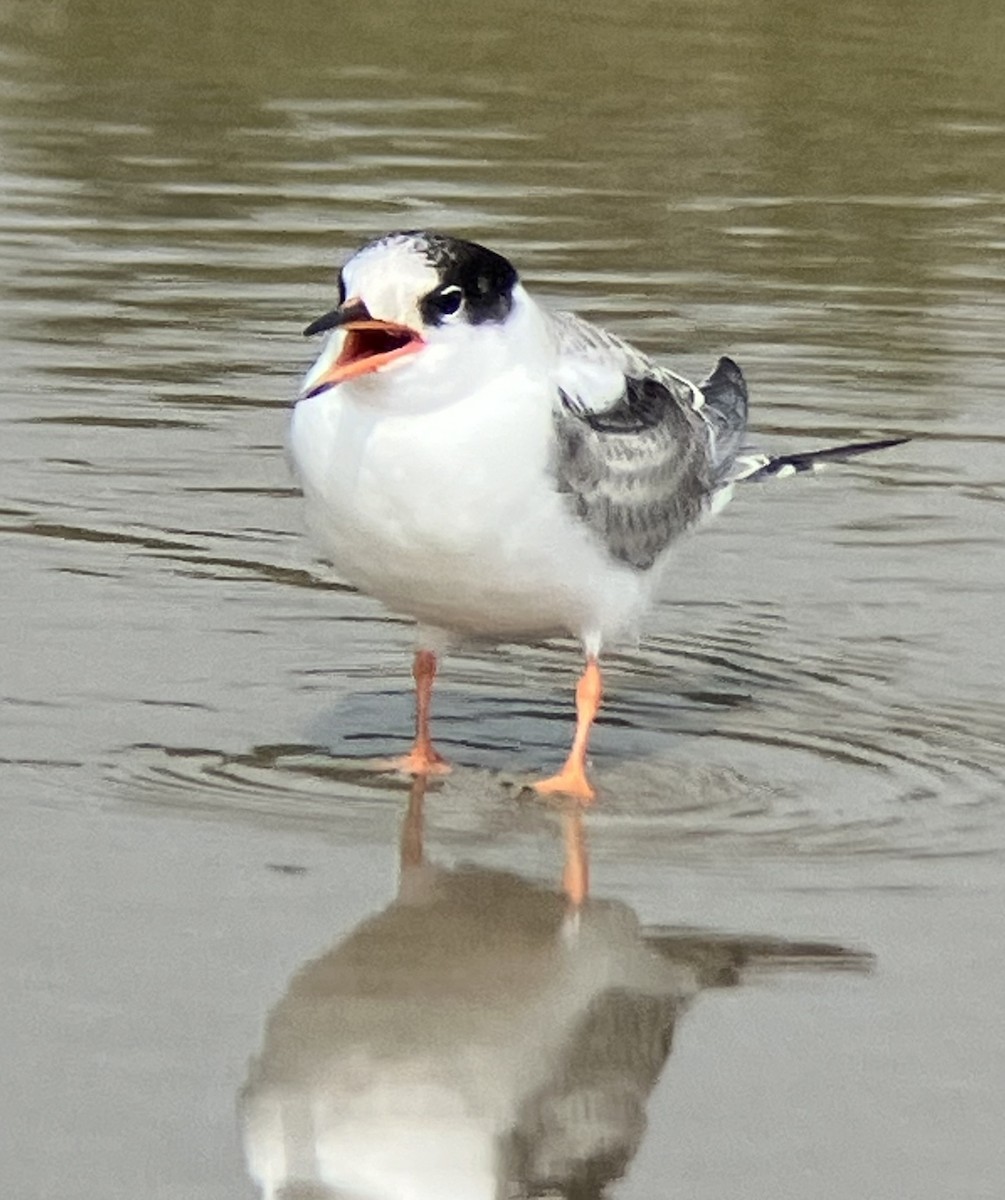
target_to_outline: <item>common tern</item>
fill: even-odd
[[[410,752],[393,765],[416,775],[449,769],[430,739],[429,711],[438,655],[458,637],[507,643],[568,634],[581,642],[586,662],[576,690],[577,730],[561,771],[533,785],[537,791],[590,799],[595,795],[586,771],[587,740],[603,694],[599,658],[604,647],[633,636],[666,568],[674,540],[727,502],[737,483],[803,471],[902,443],[897,437],[772,457],[746,443],[747,388],[739,366],[724,356],[701,385],[654,361],[625,341],[569,313],[547,311],[530,296],[507,258],[474,242],[423,230],[389,233],[357,250],[340,269],[338,303],[304,331],[329,337],[305,378],[292,421],[291,448],[313,534],[344,579],[419,625],[413,672],[416,689],[416,736]]]

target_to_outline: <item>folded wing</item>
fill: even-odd
[[[611,557],[638,569],[647,570],[678,535],[696,522],[706,511],[725,474],[723,460],[734,453],[733,425],[741,408],[745,423],[746,395],[744,387],[741,406],[731,394],[721,413],[708,411],[703,390],[672,371],[662,368],[617,338],[565,313],[556,318],[559,352],[556,380],[555,424],[557,449],[555,467],[559,489],[568,494],[578,516],[602,541]]]

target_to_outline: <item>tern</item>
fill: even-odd
[[[569,755],[560,772],[533,785],[537,791],[591,800],[595,793],[587,772],[588,740],[602,697],[602,649],[634,636],[659,587],[675,539],[726,504],[737,484],[801,471],[901,444],[908,439],[890,438],[773,457],[747,445],[747,387],[739,366],[724,356],[700,385],[572,313],[548,311],[532,299],[509,260],[485,246],[437,232],[409,231],[388,233],[356,250],[340,270],[336,306],[306,327],[305,335],[328,334],[323,350],[307,373],[292,417],[290,448],[305,499],[308,524],[324,553],[349,583],[417,623],[415,740],[396,768],[421,776],[450,769],[430,738],[430,700],[440,654],[456,640],[511,642],[566,635],[579,639],[586,661],[576,689],[576,728]]]

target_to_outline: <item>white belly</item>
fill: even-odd
[[[565,633],[599,642],[631,631],[649,592],[646,576],[612,560],[555,489],[548,468],[553,425],[546,398],[482,393],[476,398],[429,413],[398,416],[345,400],[334,391],[300,402],[295,409],[290,442],[307,501],[309,526],[323,548],[346,579],[399,612],[428,624],[467,635],[504,639]]]

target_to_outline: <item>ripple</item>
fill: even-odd
[[[874,696],[876,670],[831,681],[813,663],[777,662],[773,673],[746,660],[731,632],[709,648],[661,642],[640,678],[615,688],[597,735],[594,766],[601,797],[589,816],[591,828],[613,857],[707,860],[740,857],[855,858],[880,855],[890,860],[999,854],[1004,849],[998,812],[1005,773],[1005,749],[995,740],[1005,712],[950,705],[939,712]],[[408,782],[377,770],[374,755],[399,750],[408,727],[409,688],[353,693],[316,743],[264,744],[237,755],[208,748],[146,744],[123,748],[109,771],[130,803],[177,806],[219,818],[309,823],[338,838],[380,835],[396,811]],[[530,696],[514,698],[513,663],[468,656],[456,664],[438,699],[441,744],[459,766],[453,775],[434,786],[440,833],[449,840],[500,828],[529,830],[549,818],[540,802],[518,803],[524,781],[564,753],[572,715],[568,698],[540,698],[538,688],[552,681],[567,657],[544,647],[534,670],[523,661],[519,677]],[[658,677],[659,659],[673,663],[685,686],[661,697],[639,685]],[[767,683],[769,693],[755,695],[738,684]],[[691,689],[687,674],[703,676],[702,691]],[[485,696],[486,683],[500,685],[502,695]],[[833,687],[843,693],[840,708],[834,704]],[[337,725],[349,732],[329,739]]]

